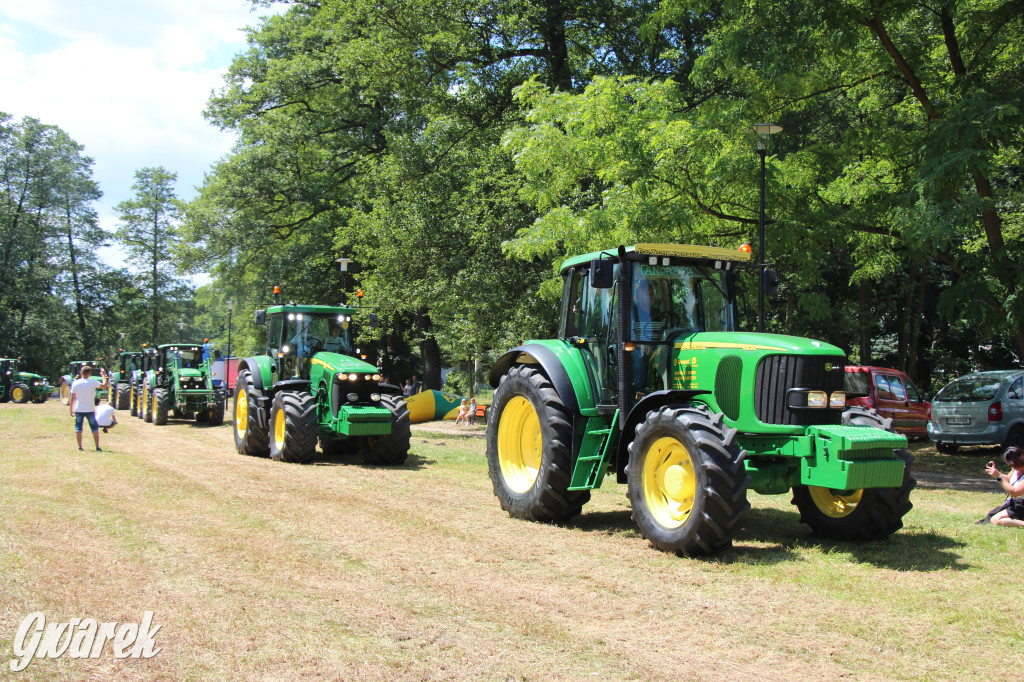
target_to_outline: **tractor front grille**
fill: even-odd
[[[755,385],[755,413],[758,420],[766,424],[809,426],[814,425],[837,425],[841,423],[843,409],[789,409],[788,404],[789,393],[792,389],[824,391],[828,394],[843,390],[845,360],[841,357],[778,355],[768,355],[757,366]]]

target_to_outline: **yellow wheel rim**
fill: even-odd
[[[808,486],[808,491],[812,500],[818,509],[827,516],[833,518],[843,518],[853,513],[861,499],[864,490],[844,491],[833,491],[827,488],[812,486]]]
[[[283,446],[285,435],[285,413],[283,409],[278,409],[274,417],[274,431],[275,443],[278,448]]]
[[[498,460],[502,476],[506,484],[513,492],[521,494],[530,490],[535,483],[539,474],[542,459],[543,445],[540,423],[539,419],[531,403],[523,396],[514,396],[506,405],[501,414],[497,436]]]
[[[235,428],[240,436],[244,437],[247,426],[248,413],[247,396],[245,390],[241,389],[236,395],[234,410]]]
[[[143,389],[143,393],[142,402],[143,410],[148,405],[149,401],[148,385],[144,385]]]
[[[66,383],[62,383],[60,389],[60,396],[62,400],[67,401],[69,398],[69,388]]]
[[[647,451],[644,461],[642,479],[644,499],[654,520],[666,528],[678,528],[686,522],[692,510],[696,491],[696,478],[692,458],[684,445],[675,438],[666,436],[656,440]]]
[[[154,391],[153,395],[151,393],[152,411],[152,412],[155,417],[157,410],[157,398]]]
[[[21,402],[24,398],[24,390],[20,387],[15,387],[12,392],[12,399],[16,402]]]

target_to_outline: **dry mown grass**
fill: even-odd
[[[754,508],[732,550],[710,560],[683,559],[655,551],[635,533],[623,487],[608,481],[574,524],[562,527],[511,520],[499,507],[488,480],[482,439],[415,432],[411,459],[401,469],[371,468],[346,460],[291,466],[235,454],[229,425],[210,429],[179,421],[159,428],[119,413],[123,425],[103,437],[106,453],[77,452],[65,407],[53,400],[45,405],[0,405],[0,660],[7,675],[15,630],[28,613],[41,610],[53,622],[88,616],[100,621],[139,621],[144,610],[155,610],[161,654],[149,660],[82,660],[35,661],[20,676],[26,679],[250,679],[638,679],[997,679],[1022,665],[1017,576],[1024,533],[971,524],[999,499],[994,489],[960,490],[940,483],[919,487],[905,529],[887,541],[862,546],[818,542],[801,527],[787,497],[750,496]],[[935,456],[922,452],[926,467],[937,468]]]

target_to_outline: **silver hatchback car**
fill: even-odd
[[[962,445],[996,445],[1024,447],[1024,370],[1004,370],[972,373],[954,380],[937,393],[932,400],[931,418],[928,425],[928,436],[937,446],[938,452],[953,453]]]

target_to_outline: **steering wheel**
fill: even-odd
[[[323,341],[321,338],[314,335],[308,335],[306,338],[306,345],[311,349],[311,353],[319,352],[319,351],[323,350]]]

